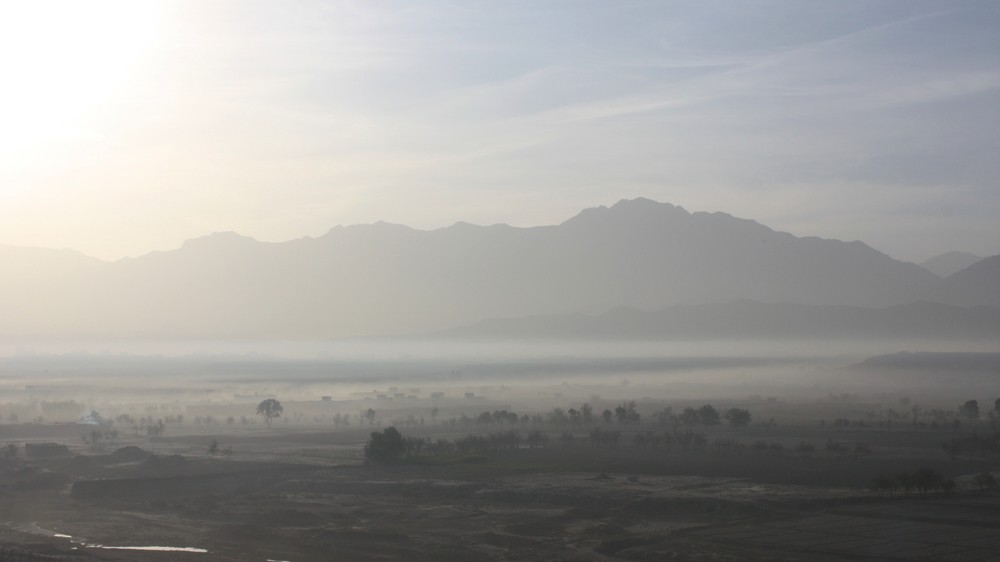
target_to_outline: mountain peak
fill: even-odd
[[[980,261],[982,257],[974,254],[958,251],[951,251],[935,256],[921,263],[920,265],[942,277],[947,277]]]
[[[1000,255],[985,258],[947,277],[936,287],[929,300],[960,306],[970,306],[983,305],[993,307],[1000,307]]]
[[[682,211],[685,209],[669,203],[660,202],[644,197],[639,197],[632,199],[621,199],[610,208],[613,210],[627,211],[642,210],[650,210],[655,209],[659,210],[670,209],[678,209]]]
[[[989,256],[991,257],[982,258],[971,265],[957,272],[950,277],[954,278],[969,277],[978,275],[983,276],[988,276],[995,281],[1000,281],[1000,255]]]
[[[588,208],[582,211],[577,215],[562,224],[588,223],[594,221],[617,220],[633,221],[642,220],[687,217],[691,215],[684,208],[667,203],[658,202],[647,198],[640,197],[633,199],[622,199],[610,207],[603,206]]]

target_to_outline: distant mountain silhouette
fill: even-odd
[[[40,248],[0,245],[0,283],[29,282],[33,284],[43,280],[106,264],[100,260],[86,256],[76,251],[67,249],[59,250]]]
[[[921,302],[878,309],[838,305],[810,305],[760,302],[743,300],[729,303],[679,306],[648,312],[620,307],[598,315],[574,314],[538,316],[508,319],[492,319],[442,333],[446,337],[485,339],[505,339],[694,340],[711,338],[730,339],[835,339],[848,340],[879,339],[928,339],[943,340],[1000,338],[1000,309],[984,307],[964,308],[941,304]]]
[[[971,253],[955,251],[950,251],[931,258],[919,264],[926,269],[942,277],[947,277],[983,259],[983,257]]]
[[[181,248],[108,263],[67,255],[58,267],[8,269],[8,257],[0,253],[4,290],[0,295],[0,335],[81,335],[155,337],[326,337],[430,332],[496,317],[601,312],[620,305],[646,311],[670,306],[750,299],[761,302],[882,307],[908,303],[931,293],[942,279],[915,264],[898,261],[859,242],[798,237],[722,213],[690,213],[682,208],[641,198],[586,210],[559,225],[518,229],[507,225],[479,226],[462,223],[428,232],[386,223],[333,228],[324,236],[268,244],[231,233],[219,233],[186,242]]]
[[[926,297],[934,301],[962,306],[984,305],[995,307],[1000,307],[1000,255],[983,259],[953,274],[945,279],[928,293]]]
[[[72,250],[58,250],[0,245],[0,335],[21,335],[29,333],[50,333],[63,327],[69,319],[67,310],[68,300],[75,300],[73,281],[91,272],[107,267],[107,263]]]

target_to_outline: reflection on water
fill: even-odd
[[[85,544],[83,545],[89,548],[93,548],[113,550],[125,550],[148,551],[180,552],[203,553],[208,553],[208,550],[200,548],[186,547],[152,546],[108,546],[93,544]]]
[[[191,547],[151,546],[108,546],[99,544],[89,543],[84,540],[75,539],[70,535],[55,532],[41,527],[34,523],[15,526],[14,528],[25,532],[57,538],[68,539],[73,543],[88,548],[111,550],[157,551],[168,552],[209,553],[207,549]]]

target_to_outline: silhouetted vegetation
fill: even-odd
[[[977,400],[968,400],[960,407],[959,412],[961,415],[971,420],[978,420],[980,416],[980,410]]]
[[[752,418],[751,413],[745,409],[732,408],[727,410],[724,416],[730,426],[735,428],[748,426]]]
[[[364,449],[364,455],[368,460],[384,463],[393,463],[399,461],[403,456],[406,451],[406,445],[400,432],[394,427],[389,427],[380,432],[372,432],[369,440]]]
[[[940,473],[933,469],[924,467],[911,471],[904,471],[893,474],[885,474],[877,476],[873,481],[872,489],[881,494],[895,495],[899,494],[908,495],[912,493],[923,495],[932,492],[952,492],[956,486],[954,480],[947,479]]]
[[[283,406],[277,399],[268,398],[259,403],[256,409],[256,413],[264,418],[266,424],[270,426],[273,419],[280,417],[283,411]]]
[[[973,433],[952,438],[942,444],[942,448],[949,456],[953,460],[961,456],[969,458],[994,459],[1000,458],[1000,433],[994,433],[986,435],[977,433]]]

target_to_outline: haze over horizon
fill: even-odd
[[[292,0],[0,0],[0,561],[160,562],[164,560],[329,562],[732,560],[994,560],[1000,545],[1000,265],[1000,8],[998,0]]]
[[[735,216],[723,210],[693,210],[672,202],[658,201],[643,197],[637,197],[633,199],[621,199],[613,204],[585,208],[578,211],[578,213],[551,224],[523,225],[513,225],[508,222],[498,222],[490,224],[476,224],[463,220],[458,220],[445,226],[422,228],[380,220],[367,223],[338,224],[315,236],[303,235],[281,240],[263,240],[237,231],[227,230],[216,230],[181,241],[177,246],[140,252],[133,256],[123,256],[119,258],[103,258],[85,253],[73,247],[18,246],[0,243],[0,247],[63,251],[78,253],[85,257],[107,262],[114,262],[161,252],[179,250],[189,244],[204,239],[221,236],[232,236],[268,244],[279,244],[293,242],[297,240],[319,238],[339,229],[384,225],[400,227],[419,232],[430,232],[446,230],[453,227],[465,225],[477,227],[503,226],[518,229],[531,229],[558,226],[584,213],[611,208],[617,205],[646,202],[662,206],[673,207],[688,213],[725,215],[737,219],[762,224],[753,218]],[[966,252],[952,250],[929,257],[925,262],[933,264],[940,260],[954,261],[963,265],[939,271],[934,268],[929,269],[943,278],[987,256],[997,255],[997,251],[983,256],[979,256]],[[848,242],[860,242],[899,261],[908,261],[883,251],[869,244],[865,240],[825,238],[807,233],[793,234],[793,236]],[[781,230],[774,230],[782,234],[792,234]],[[925,264],[919,260],[909,263]]]
[[[917,263],[953,249],[984,256],[1000,253],[1000,168],[997,163],[1000,96],[1000,6],[993,2],[888,1],[805,5],[795,2],[706,3],[582,2],[570,10],[538,2],[475,3],[329,2],[290,3],[96,0],[8,3],[0,8],[0,64],[7,76],[0,111],[0,244],[73,249],[108,260],[179,247],[183,241],[217,231],[233,231],[267,242],[321,235],[334,225],[387,221],[427,230],[462,222],[527,226],[559,223],[582,209],[640,197],[745,217],[793,234],[863,242],[896,258]]]

